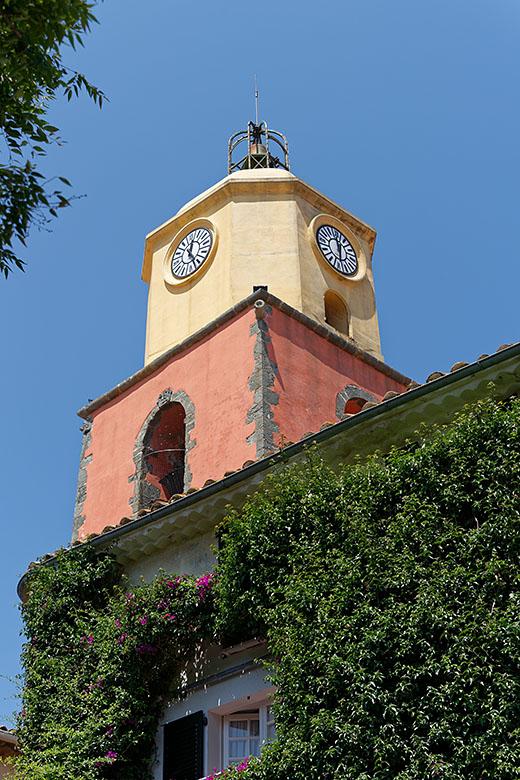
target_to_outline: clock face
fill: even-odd
[[[207,258],[213,243],[213,239],[211,231],[204,227],[198,227],[187,234],[179,243],[173,253],[171,260],[171,271],[173,276],[177,279],[186,279],[198,270]]]
[[[356,253],[353,247],[346,237],[337,228],[330,225],[324,224],[319,227],[316,233],[316,241],[323,255],[329,264],[337,271],[343,275],[348,276],[354,275],[358,269],[358,261]]]

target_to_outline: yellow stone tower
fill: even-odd
[[[372,255],[376,234],[372,228],[290,172],[285,137],[263,124],[250,123],[247,130],[237,134],[230,139],[228,176],[183,206],[175,216],[149,234],[146,239],[142,277],[150,286],[149,292],[145,358],[146,365],[251,294],[254,286],[266,286],[272,294],[317,322],[340,332],[363,350],[382,360],[372,270]],[[242,142],[247,143],[247,155],[233,163],[233,151]],[[284,162],[273,156],[268,149],[275,141],[283,150]]]

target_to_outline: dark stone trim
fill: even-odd
[[[268,304],[296,320],[323,338],[366,363],[392,379],[406,386],[410,383],[410,379],[358,347],[338,333],[334,333],[328,328],[319,324],[309,317],[285,303],[267,291],[260,290],[256,291],[179,344],[171,348],[143,368],[79,410],[77,415],[86,419],[89,415],[126,391],[140,381],[152,374],[171,359],[194,345],[250,307],[259,299],[264,300]]]
[[[152,502],[160,497],[160,490],[146,480],[149,467],[146,457],[147,448],[155,426],[163,410],[175,403],[180,403],[185,411],[185,457],[184,480],[184,493],[191,486],[192,474],[189,466],[188,453],[196,444],[196,440],[191,440],[191,432],[195,425],[195,406],[187,394],[182,390],[175,391],[168,389],[160,393],[155,406],[150,412],[144,422],[137,437],[133,455],[135,470],[134,474],[129,477],[129,482],[135,482],[133,496],[129,502],[135,517],[140,509],[149,507]]]
[[[311,442],[320,445],[325,444],[328,440],[342,434],[348,435],[351,429],[369,422],[380,423],[388,411],[402,410],[408,405],[412,405],[414,420],[418,411],[417,402],[421,400],[428,402],[428,397],[442,391],[453,393],[451,386],[463,382],[467,379],[473,381],[479,373],[494,368],[496,369],[494,376],[486,379],[486,387],[489,391],[489,381],[498,380],[499,385],[505,367],[500,365],[517,358],[515,376],[520,380],[520,341],[486,357],[482,356],[474,362],[400,394],[336,423],[285,448],[283,452],[283,463],[287,462],[290,458],[299,455]],[[138,530],[144,529],[169,516],[182,512],[186,509],[242,482],[253,478],[272,467],[282,462],[280,453],[277,452],[244,468],[181,499],[122,526],[118,526],[111,531],[97,535],[90,543],[96,548],[115,544],[123,538]],[[22,603],[27,600],[31,574],[30,568],[22,576],[17,585],[17,593]],[[461,401],[460,405],[485,395],[478,395],[478,387],[474,394],[464,393],[465,401]],[[51,557],[43,561],[42,565],[53,565],[56,557]],[[65,552],[71,552],[76,548],[71,547]]]
[[[75,508],[74,512],[72,541],[77,540],[79,529],[83,524],[86,518],[83,512],[84,503],[86,499],[87,489],[87,465],[92,461],[92,454],[87,456],[86,454],[92,443],[92,417],[87,417],[81,429],[83,436],[79,470]]]
[[[378,399],[371,393],[355,385],[347,385],[342,391],[338,392],[336,400],[336,416],[339,421],[343,417],[346,403],[353,398],[361,398],[367,401],[378,403]]]
[[[271,341],[267,322],[262,318],[255,321],[250,328],[250,335],[256,337],[254,349],[254,369],[249,382],[249,389],[254,393],[253,400],[253,405],[247,412],[246,423],[255,423],[255,430],[247,438],[247,444],[256,444],[256,457],[261,458],[275,449],[274,434],[279,432],[278,424],[274,420],[274,414],[271,407],[278,404],[280,395],[273,390],[275,378],[278,374],[278,365],[268,357],[268,345]],[[265,314],[270,315],[273,309],[269,306],[265,306]]]

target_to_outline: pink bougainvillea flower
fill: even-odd
[[[140,654],[147,652],[152,654],[156,652],[156,649],[152,646],[148,644],[143,644],[136,647],[136,651],[139,655]]]
[[[211,589],[213,585],[213,573],[208,573],[197,579],[196,583],[198,590],[198,596],[201,601]]]

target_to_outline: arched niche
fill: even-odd
[[[147,445],[144,452],[147,469],[146,479],[161,491],[160,498],[167,500],[173,495],[184,492],[185,448],[185,409],[179,402],[174,402],[164,409],[157,417],[154,424],[150,429]]]
[[[130,502],[135,516],[141,509],[148,509],[155,500],[168,500],[175,494],[183,493],[190,487],[191,475],[186,456],[187,452],[195,445],[190,436],[194,423],[194,405],[186,393],[169,389],[160,394],[156,404],[145,420],[136,441],[134,452],[135,473],[129,480],[135,481],[134,494]]]
[[[374,395],[360,387],[353,385],[348,385],[336,395],[336,415],[338,419],[342,418],[345,413],[351,414],[359,412],[366,401],[377,402],[378,400]]]
[[[325,291],[324,300],[325,320],[331,327],[347,336],[349,335],[349,315],[347,305],[341,296],[333,290]]]

